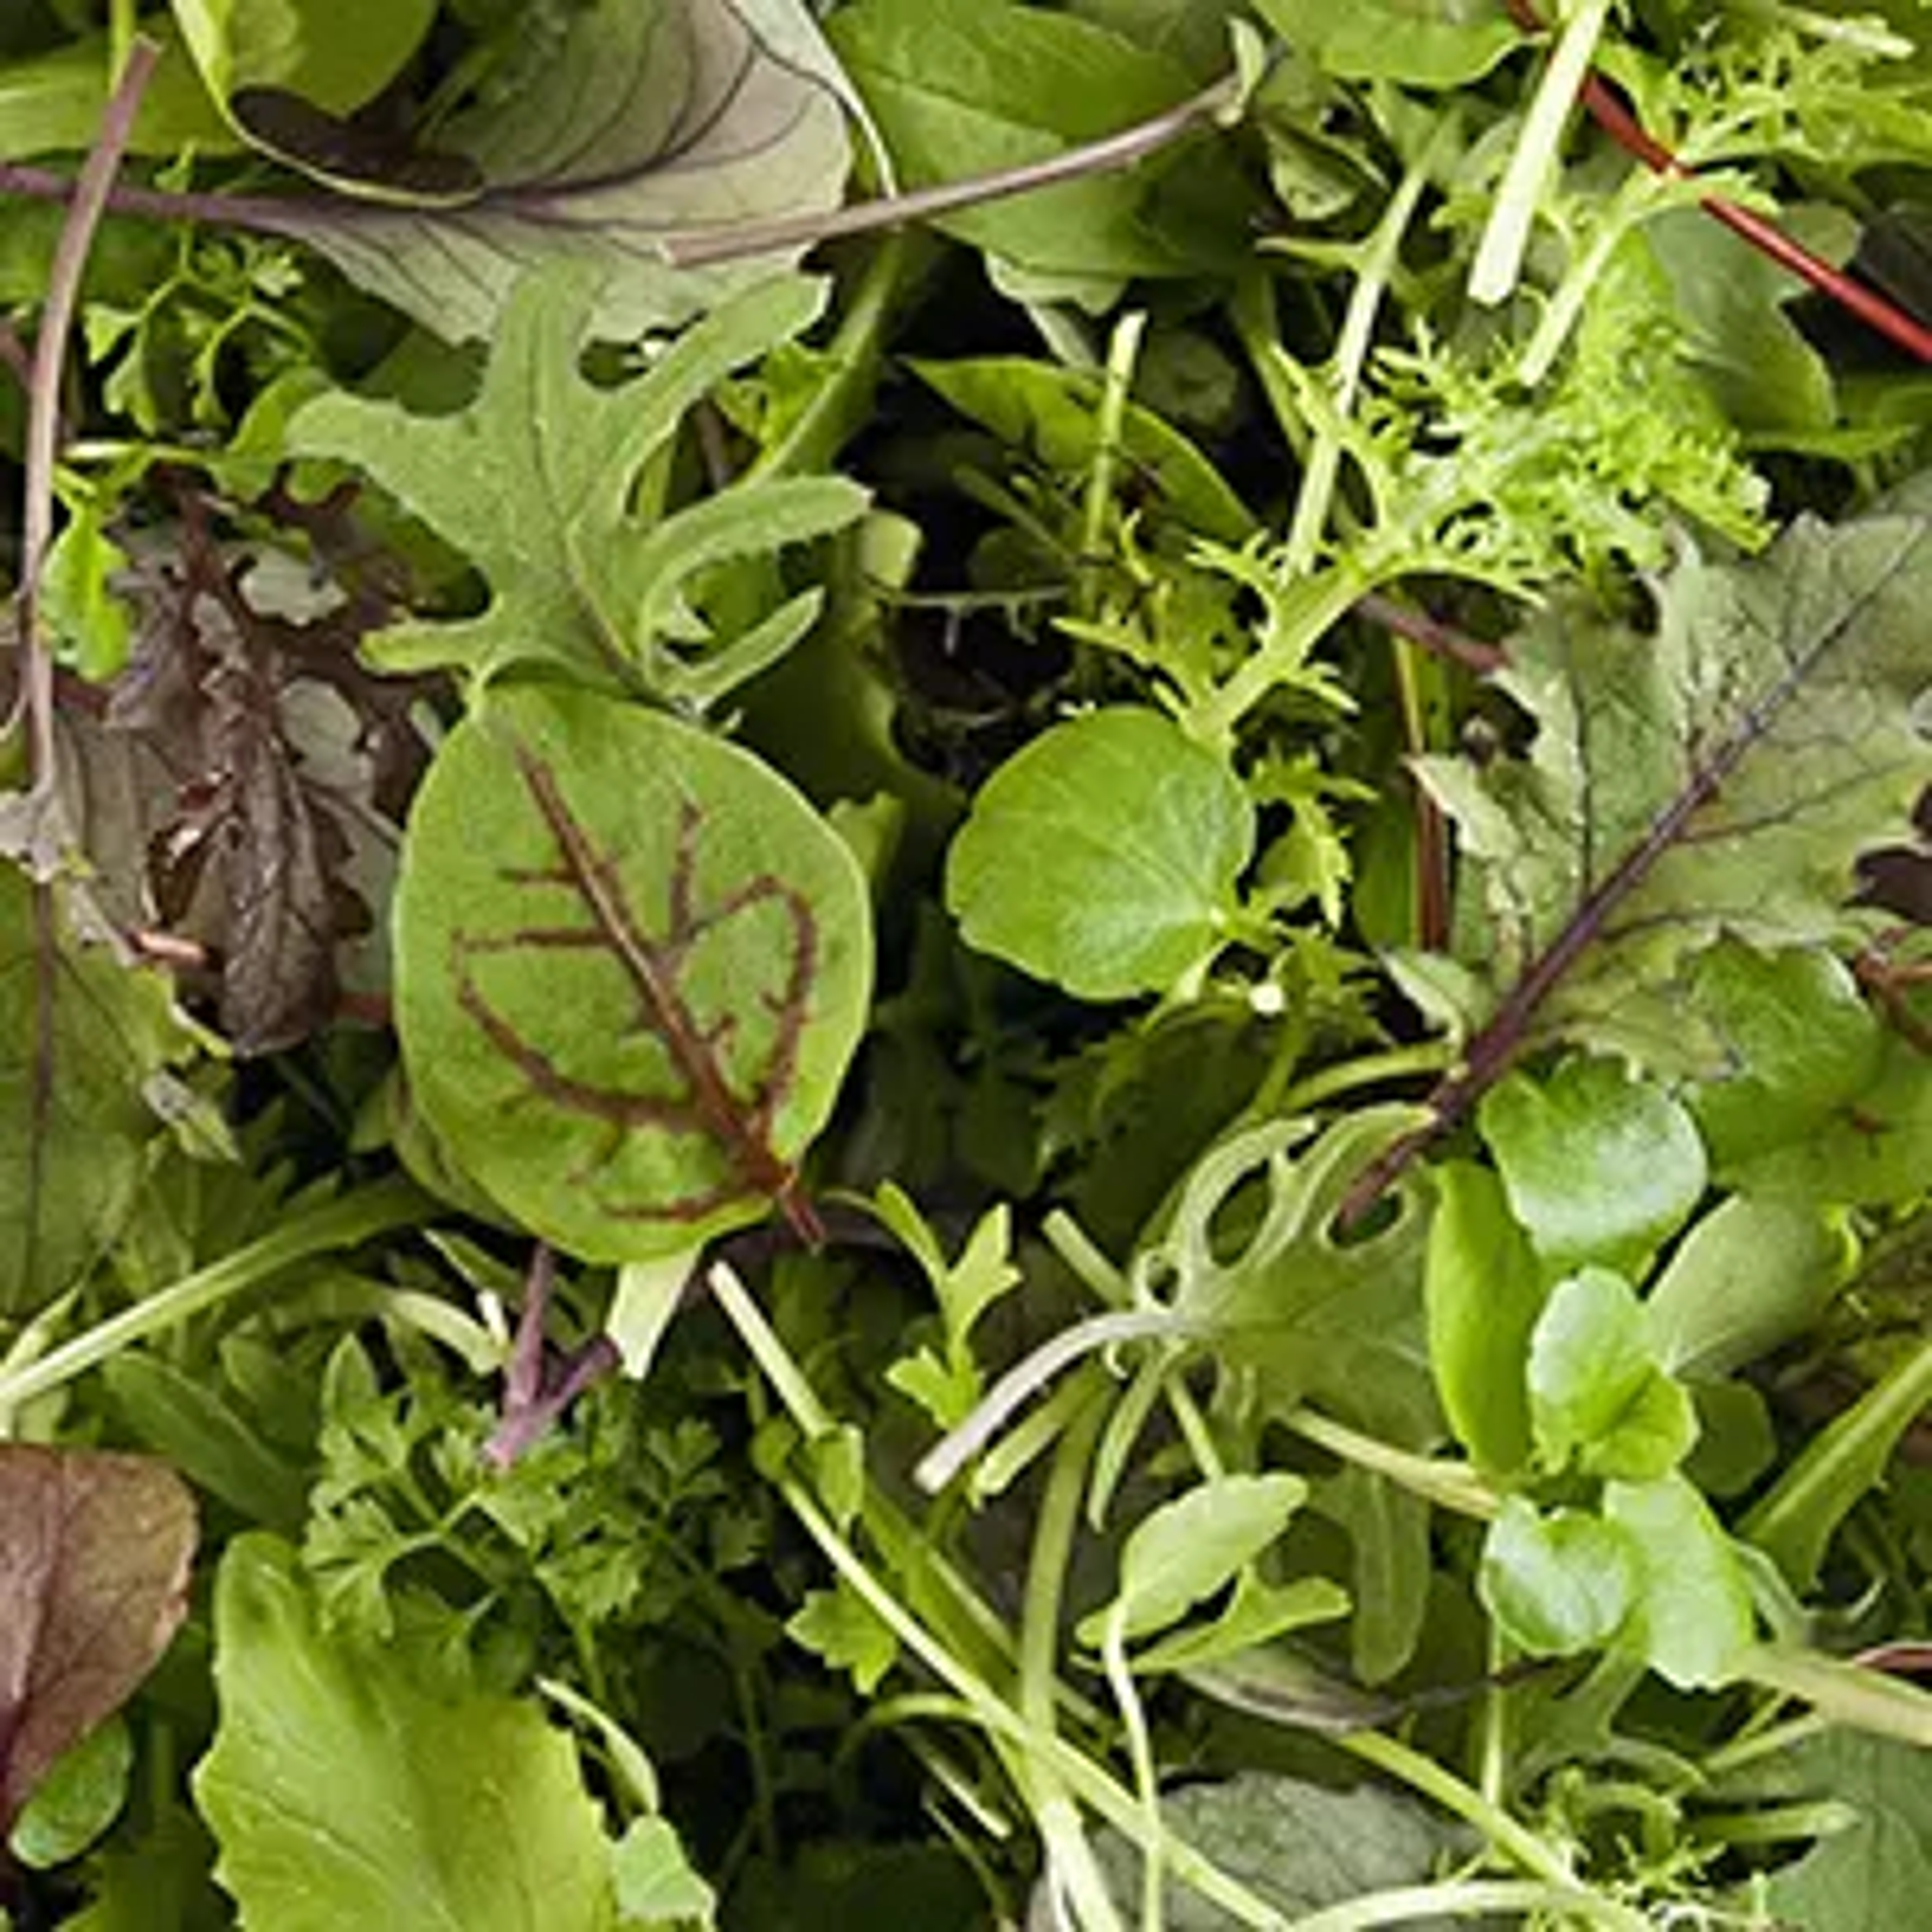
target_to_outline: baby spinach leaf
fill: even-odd
[[[718,226],[826,212],[837,204],[850,157],[842,109],[856,100],[802,0],[590,0],[562,10],[563,29],[547,61],[501,98],[484,98],[439,130],[439,152],[467,164],[482,185],[453,206],[445,185],[416,207],[312,199],[250,203],[250,220],[309,242],[356,281],[451,341],[494,336],[521,270],[581,262],[590,272],[596,327],[614,338],[682,322],[772,271],[773,257],[710,268],[674,268],[663,247],[668,238]]]
[[[779,1208],[802,1216],[796,1162],[828,1115],[866,1019],[872,976],[867,888],[850,851],[785,782],[748,753],[668,717],[586,693],[526,687],[504,692],[452,734],[418,796],[405,844],[396,909],[398,1022],[414,1100],[454,1159],[490,1196],[560,1248],[616,1262],[670,1253]]]
[[[1694,1125],[1677,1101],[1606,1059],[1572,1058],[1540,1081],[1522,1072],[1508,1076],[1484,1099],[1478,1123],[1497,1163],[1516,1220],[1527,1231],[1540,1259],[1552,1274],[1592,1262],[1640,1277],[1654,1250],[1683,1224],[1702,1194],[1706,1178],[1704,1154]]]
[[[124,1702],[153,1666],[186,1612],[188,1573],[196,1544],[195,1506],[186,1487],[164,1462],[136,1456],[10,1443],[0,1451],[0,1843],[7,1839],[27,1799],[58,1759]]]
[[[1115,706],[1052,728],[1008,761],[983,786],[948,856],[946,896],[968,943],[1090,1000],[1112,1000],[1162,991],[1204,966],[1228,940],[1238,908],[1234,884],[1252,853],[1253,812],[1242,787],[1220,760],[1158,712]]]
[[[582,380],[576,364],[592,323],[592,287],[582,274],[531,275],[511,300],[476,401],[458,416],[426,419],[345,394],[322,398],[300,412],[290,428],[295,448],[356,463],[455,546],[490,580],[493,599],[479,617],[442,623],[403,622],[377,634],[369,653],[386,670],[458,667],[482,680],[519,662],[566,664],[582,680],[677,696],[682,674],[716,672],[716,662],[688,666],[662,645],[693,641],[693,621],[681,595],[692,574],[724,556],[770,551],[850,523],[864,506],[857,487],[830,476],[745,483],[648,530],[628,509],[638,470],[670,442],[686,412],[734,368],[755,359],[808,324],[823,304],[823,286],[796,278],[766,282],[691,328],[636,384],[600,392]],[[785,606],[795,638],[802,606]]]
[[[236,1901],[243,1925],[280,1932],[333,1932],[346,1924],[405,1923],[430,1932],[526,1932],[608,1925],[610,1917],[610,1859],[598,1808],[582,1786],[572,1744],[532,1703],[475,1694],[445,1702],[400,1658],[326,1636],[292,1550],[272,1536],[250,1532],[231,1542],[217,1576],[214,1612],[215,1681],[221,1712],[214,1744],[194,1778],[197,1803],[221,1848],[216,1876]]]

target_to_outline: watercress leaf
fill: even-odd
[[[117,1713],[99,1724],[62,1754],[41,1780],[14,1825],[7,1848],[23,1865],[44,1870],[77,1859],[108,1830],[125,1802],[134,1754],[132,1741],[126,1724]]]
[[[1240,1574],[1226,1609],[1207,1624],[1183,1627],[1135,1653],[1132,1661],[1135,1675],[1190,1672],[1220,1664],[1311,1624],[1333,1621],[1347,1615],[1352,1605],[1349,1593],[1326,1576],[1303,1576],[1282,1586],[1262,1582],[1250,1570]]]
[[[292,1550],[272,1536],[250,1532],[230,1543],[215,1580],[215,1681],[220,1712],[214,1744],[194,1774],[195,1798],[220,1848],[217,1875],[250,1932],[333,1932],[345,1924],[404,1923],[437,1932],[538,1932],[538,1928],[606,1927],[610,1918],[610,1857],[598,1808],[582,1785],[572,1743],[531,1702],[475,1694],[444,1700],[424,1687],[421,1672],[398,1654],[326,1636]]]
[[[190,1492],[164,1462],[123,1454],[8,1442],[0,1446],[0,1841],[9,1836],[28,1799],[60,1756],[122,1704],[158,1659],[186,1612],[188,1573],[196,1544],[196,1514]]]
[[[233,98],[243,89],[266,87],[287,90],[330,114],[346,115],[364,105],[392,80],[425,34],[436,11],[436,0],[172,0],[173,15],[212,97],[232,118]]]
[[[274,225],[310,243],[362,286],[400,307],[429,330],[452,341],[494,336],[520,271],[583,263],[594,292],[592,316],[598,333],[616,338],[682,322],[772,271],[774,256],[711,267],[674,268],[664,252],[666,238],[757,220],[824,213],[837,205],[850,159],[842,106],[854,98],[803,0],[591,0],[568,9],[549,58],[503,98],[483,98],[439,130],[439,150],[471,169],[482,185],[459,205],[406,207],[291,198]]]
[[[1242,1569],[1278,1539],[1307,1496],[1307,1485],[1300,1477],[1278,1473],[1258,1476],[1231,1475],[1204,1481],[1143,1519],[1130,1534],[1121,1554],[1120,1588],[1112,1606],[1088,1618],[1080,1627],[1082,1640],[1094,1645],[1114,1620],[1128,1639],[1163,1628],[1230,1582]]]
[[[1859,1243],[1843,1210],[1734,1195],[1694,1226],[1648,1297],[1648,1332],[1663,1362],[1676,1374],[1708,1378],[1724,1376],[1812,1328],[1856,1268]]]
[[[611,1850],[612,1868],[622,1932],[659,1932],[659,1928],[696,1925],[708,1930],[713,1921],[716,1900],[711,1888],[694,1868],[674,1827],[664,1818],[653,1816],[636,1819]]]
[[[1663,582],[1655,634],[1606,623],[1576,605],[1554,604],[1515,639],[1502,682],[1538,724],[1528,758],[1499,758],[1480,769],[1452,760],[1420,760],[1422,779],[1461,826],[1462,855],[1478,883],[1484,933],[1469,932],[1469,955],[1492,958],[1498,987],[1514,987],[1472,1049],[1492,1060],[1504,1047],[1556,1035],[1630,1053],[1655,1068],[1708,1075],[1723,1071],[1722,1047],[1686,1000],[1685,964],[1723,933],[1767,949],[1856,938],[1884,916],[1849,905],[1859,853],[1901,836],[1932,768],[1923,700],[1931,682],[1918,628],[1932,584],[1932,520],[1918,514],[1877,514],[1834,527],[1800,518],[1763,558],[1734,566],[1688,556]]]
[[[1482,1602],[1508,1642],[1533,1656],[1570,1656],[1605,1644],[1628,1617],[1636,1598],[1640,1569],[1637,1555],[1628,1536],[1595,1514],[1574,1508],[1542,1513],[1522,1496],[1508,1497],[1486,1536],[1476,1582]]]
[[[1195,90],[1194,78],[1172,58],[1089,20],[999,0],[862,0],[836,11],[826,31],[874,114],[908,187],[918,187],[1051,158],[1070,146],[1106,136],[1176,105]],[[1097,175],[938,219],[941,230],[1038,276],[1118,278],[1192,273],[1229,260],[1246,197],[1239,178],[1220,157],[1192,158],[1186,219],[1162,218],[1157,192],[1176,181],[1177,160],[1169,153],[1126,174]]]
[[[148,1097],[171,1066],[187,1062],[197,1044],[161,974],[121,964],[106,947],[79,938],[69,917],[73,898],[64,885],[36,886],[11,866],[0,862],[0,1317],[31,1316],[64,1292],[119,1235],[136,1207],[148,1145],[160,1132],[161,1120]]]
[[[1680,1690],[1714,1688],[1730,1681],[1750,1648],[1753,1635],[1752,1600],[1744,1565],[1695,1486],[1678,1474],[1646,1483],[1611,1482],[1606,1486],[1603,1505],[1605,1520],[1627,1536],[1637,1556],[1639,1582],[1636,1603],[1619,1642]]]
[[[842,1580],[831,1589],[814,1589],[784,1626],[788,1636],[832,1670],[847,1672],[861,1694],[869,1696],[898,1657],[898,1639],[869,1604]]]
[[[1430,1227],[1424,1286],[1432,1368],[1444,1412],[1455,1434],[1478,1463],[1502,1473],[1519,1469],[1528,1458],[1531,1438],[1526,1367],[1532,1333],[1544,1300],[1544,1282],[1527,1238],[1510,1212],[1501,1182],[1492,1171],[1466,1162],[1444,1163],[1433,1172],[1438,1202]]]
[[[1532,1423],[1539,1456],[1550,1471],[1561,1471],[1574,1458],[1587,1472],[1640,1480],[1660,1476],[1680,1462],[1695,1439],[1696,1418],[1687,1392],[1660,1370],[1642,1305],[1624,1278],[1606,1270],[1592,1267],[1556,1284],[1534,1328],[1527,1369]]]
[[[1608,1060],[1572,1057],[1540,1080],[1524,1072],[1510,1075],[1486,1095],[1478,1115],[1480,1129],[1497,1162],[1515,1219],[1527,1231],[1539,1258],[1551,1272],[1564,1272],[1590,1262],[1640,1276],[1654,1250],[1684,1223],[1703,1191],[1707,1174],[1703,1148],[1692,1120],[1676,1100]]]
[[[1358,81],[1379,80],[1437,90],[1463,86],[1480,78],[1522,44],[1520,32],[1510,21],[1460,0],[1373,0],[1340,10],[1318,0],[1256,0],[1256,10],[1282,37],[1336,78]]]
[[[1080,477],[1088,472],[1102,446],[1101,416],[1106,380],[1099,372],[1064,368],[1019,357],[1006,356],[940,362],[915,359],[908,366],[962,413],[981,424],[1008,448],[1027,452],[1055,474]],[[1150,490],[1154,514],[1172,518],[1187,530],[1229,544],[1240,544],[1254,532],[1255,518],[1219,471],[1190,440],[1149,410],[1129,400],[1122,410],[1114,447],[1133,475],[1137,490]]]
[[[372,659],[390,670],[454,666],[484,680],[519,662],[562,664],[583,680],[635,688],[645,676],[638,655],[655,640],[639,635],[639,599],[645,589],[668,580],[674,592],[682,572],[638,580],[638,548],[647,538],[626,509],[639,468],[672,439],[685,412],[727,374],[806,326],[823,305],[822,285],[784,278],[750,290],[688,331],[637,383],[596,390],[578,374],[578,357],[595,324],[593,284],[584,274],[552,272],[526,277],[508,304],[476,400],[460,414],[428,419],[341,393],[322,398],[300,411],[290,427],[292,449],[356,463],[459,550],[489,580],[493,598],[481,616],[448,623],[403,623],[380,634],[370,646]],[[811,497],[810,529],[825,527],[821,490]],[[845,488],[838,501],[856,511],[856,493]]]
[[[526,687],[505,691],[451,734],[418,794],[407,830],[396,904],[398,1024],[415,1100],[446,1148],[488,1193],[556,1245],[592,1259],[634,1262],[669,1254],[798,1202],[797,1161],[828,1115],[866,1018],[871,978],[870,913],[865,884],[848,850],[782,778],[746,752],[670,718],[583,692]]]
[[[1235,883],[1252,853],[1254,814],[1240,784],[1222,761],[1158,712],[1114,706],[1053,727],[1001,766],[983,786],[947,857],[945,896],[969,944],[1088,1000],[1106,1000],[1166,990],[1207,964],[1226,940],[1238,908]]]
[[[1699,1082],[1684,1096],[1710,1152],[1718,1178],[1726,1179],[1756,1155],[1807,1139],[1872,1084],[1880,1059],[1882,1031],[1847,968],[1832,954],[1813,946],[1766,952],[1725,938],[1692,962],[1688,983],[1697,1019],[1720,1043],[1721,1066],[1714,1076]]]

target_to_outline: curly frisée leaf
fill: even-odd
[[[869,911],[864,880],[848,850],[784,781],[748,753],[665,716],[584,693],[526,688],[502,694],[452,734],[418,796],[406,835],[397,906],[397,1019],[413,1098],[451,1157],[490,1196],[556,1246],[596,1261],[633,1262],[674,1252],[778,1209],[802,1217],[796,1162],[827,1117],[864,1024],[872,981]]]

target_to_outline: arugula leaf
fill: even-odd
[[[774,640],[759,626],[689,663],[670,646],[706,640],[683,599],[691,576],[724,556],[764,554],[850,524],[864,506],[857,488],[833,477],[748,482],[647,529],[628,510],[638,471],[669,444],[686,411],[731,370],[754,359],[808,324],[823,304],[822,285],[784,278],[746,292],[690,330],[635,385],[596,391],[577,373],[578,356],[595,323],[592,284],[584,274],[531,274],[512,299],[475,403],[457,416],[424,419],[344,394],[322,398],[298,412],[289,430],[294,448],[357,463],[462,551],[491,581],[493,601],[480,617],[440,624],[403,623],[377,634],[370,655],[391,670],[457,666],[482,681],[520,662],[568,665],[581,681],[678,696],[694,680],[706,699],[721,694],[720,670],[728,662],[734,681],[764,668]],[[772,614],[791,641],[818,606],[814,596]]]
[[[849,850],[783,780],[746,752],[667,717],[584,692],[519,686],[504,691],[451,734],[418,796],[407,831],[396,903],[397,1020],[414,1100],[449,1153],[484,1190],[546,1239],[586,1257],[624,1262],[688,1250],[708,1235],[755,1221],[778,1205],[807,1226],[796,1162],[831,1108],[868,1013],[872,954],[867,890]]]
[[[524,1932],[608,1926],[612,1910],[610,1855],[597,1806],[582,1786],[572,1744],[530,1703],[478,1695],[439,1700],[402,1659],[325,1636],[291,1550],[272,1536],[250,1532],[230,1543],[217,1577],[214,1611],[215,1679],[221,1710],[215,1741],[194,1776],[196,1802],[220,1846],[217,1878],[236,1900],[244,1926],[278,1932],[335,1932],[345,1924],[405,1922],[434,1932]]]
[[[581,263],[594,290],[594,326],[613,338],[682,322],[772,272],[773,257],[710,268],[674,268],[666,257],[666,241],[719,226],[826,212],[837,205],[850,158],[842,109],[854,98],[802,0],[589,0],[564,12],[564,31],[547,62],[505,98],[485,98],[438,130],[439,152],[470,164],[483,184],[470,199],[415,207],[297,200],[250,204],[251,220],[310,243],[355,281],[451,341],[493,336],[525,267]]]

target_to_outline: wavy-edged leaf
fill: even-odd
[[[452,734],[418,795],[408,830],[397,907],[397,1018],[415,1100],[450,1155],[488,1193],[546,1239],[592,1259],[632,1262],[672,1252],[780,1208],[799,1216],[796,1162],[828,1116],[868,1014],[872,952],[866,886],[850,850],[784,782],[748,753],[664,716],[581,692],[524,687],[504,692]]]
[[[823,284],[785,276],[743,292],[686,332],[640,381],[611,390],[595,389],[578,374],[578,359],[596,320],[591,277],[554,272],[528,276],[508,307],[476,400],[460,414],[430,419],[340,393],[320,399],[299,412],[290,428],[292,448],[356,463],[456,547],[489,580],[493,598],[480,616],[451,622],[404,622],[383,632],[369,646],[374,660],[390,670],[458,666],[481,680],[523,661],[562,663],[580,680],[685,698],[684,676],[716,680],[718,665],[668,662],[656,646],[692,638],[692,622],[682,593],[693,571],[752,546],[771,550],[853,520],[866,501],[858,487],[832,477],[748,482],[648,529],[628,508],[638,471],[673,437],[684,413],[725,376],[806,328],[823,307]]]
[[[394,206],[408,182],[391,184],[382,201],[251,200],[246,218],[309,242],[356,281],[452,341],[494,333],[521,269],[582,260],[594,272],[596,328],[616,338],[683,322],[737,289],[770,276],[784,255],[708,268],[674,268],[665,250],[668,239],[758,221],[823,212],[838,206],[850,157],[844,117],[859,104],[802,0],[595,0],[574,10],[553,57],[504,99],[482,100],[439,130],[437,153],[473,167],[482,187],[454,206],[440,182],[422,207]]]
[[[29,1316],[63,1292],[122,1232],[136,1200],[147,1146],[162,1127],[148,1096],[196,1046],[164,975],[124,965],[104,946],[85,944],[73,932],[64,888],[34,885],[10,866],[0,865],[0,1316]]]
[[[196,1543],[195,1505],[186,1487],[164,1462],[130,1454],[0,1444],[0,1843],[4,1841],[26,1798],[60,1755],[120,1706],[148,1672],[186,1612],[188,1573]]]

